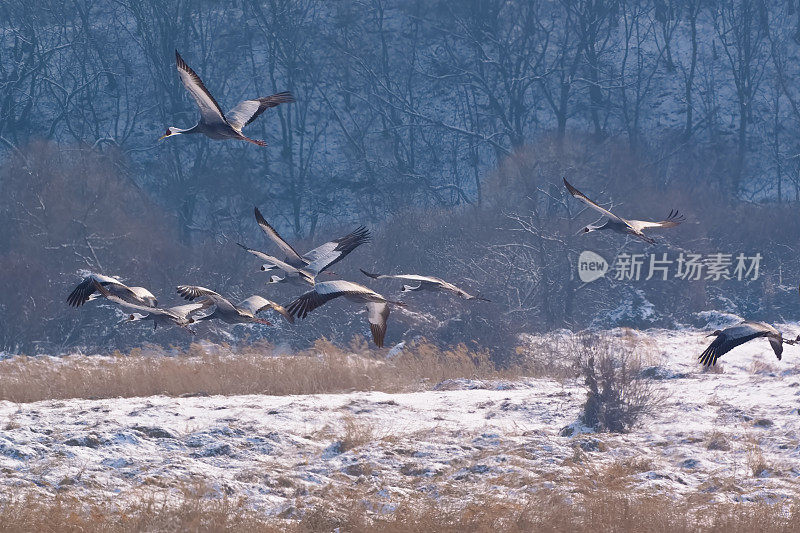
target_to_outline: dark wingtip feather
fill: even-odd
[[[718,358],[716,354],[716,348],[713,343],[698,357],[698,358],[702,365],[708,368],[715,365]]]
[[[569,193],[573,196],[578,193],[578,190],[573,187],[566,179],[567,178],[563,177],[563,182]]]
[[[290,317],[295,318],[293,317],[299,316],[299,312],[298,314],[300,303],[300,299],[298,298],[286,305],[285,308]]]
[[[177,293],[185,299],[191,301],[193,301],[196,297],[192,292],[188,286],[177,286]]]
[[[349,234],[334,242],[337,242],[336,250],[342,252],[343,252],[339,260],[348,254],[360,245],[368,243],[371,239],[371,235],[368,229],[363,226],[361,226]]]
[[[676,210],[671,210],[666,220],[669,221],[679,223],[685,221],[685,216],[678,211],[680,210],[674,209]]]
[[[363,269],[359,268],[360,271],[365,275],[373,279],[376,279],[380,276],[377,274],[368,272]]]
[[[360,236],[361,236],[362,242],[366,243],[371,241],[372,237],[372,235],[370,231],[367,227],[362,225],[356,230],[358,231]]]
[[[378,325],[376,324],[370,324],[370,327],[373,338],[373,342],[378,348],[382,348],[384,345],[384,341],[386,330]]]
[[[67,303],[71,306],[76,308],[84,304],[89,298],[94,291],[92,284],[93,278],[89,277],[81,281],[70,294],[67,299]]]
[[[255,207],[254,210],[255,217],[257,221],[258,224],[264,226],[268,227],[274,231],[274,228],[267,222],[265,218],[257,207]]]
[[[285,91],[280,93],[277,93],[267,98],[271,98],[276,100],[280,103],[293,103],[297,101],[290,91]]]
[[[283,307],[283,311],[278,310],[278,311],[289,323],[294,324],[295,320],[294,316],[293,316],[284,308]]]

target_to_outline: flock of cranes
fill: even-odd
[[[102,297],[133,312],[126,321],[152,321],[155,329],[159,325],[176,325],[194,333],[189,327],[193,323],[215,319],[230,324],[254,324],[271,325],[270,321],[256,315],[266,310],[272,310],[291,323],[330,301],[340,297],[366,306],[368,320],[375,346],[383,347],[390,306],[406,306],[401,302],[391,300],[361,284],[341,279],[317,282],[319,274],[336,275],[328,268],[342,260],[357,247],[370,241],[370,231],[363,226],[340,238],[328,242],[303,254],[298,253],[267,221],[255,207],[256,222],[271,242],[280,249],[283,259],[238,243],[242,248],[262,261],[261,270],[270,273],[269,283],[289,283],[309,289],[285,307],[256,294],[236,304],[213,290],[204,287],[183,285],[177,287],[177,293],[191,303],[164,308],[159,307],[156,297],[144,287],[129,287],[116,278],[94,273],[88,274],[67,298],[68,304],[75,307]],[[226,114],[198,76],[176,51],[176,65],[180,80],[196,102],[200,115],[199,121],[191,128],[168,127],[161,139],[182,134],[202,134],[214,140],[240,140],[264,147],[267,142],[246,137],[241,131],[269,108],[296,101],[290,91],[243,101]],[[714,365],[721,356],[737,346],[756,338],[766,337],[777,357],[781,359],[784,344],[800,344],[800,335],[794,340],[786,339],[771,325],[761,322],[745,321],[734,326],[711,333],[716,338],[698,358],[704,366]],[[579,233],[608,230],[638,238],[650,244],[656,244],[655,239],[644,234],[644,230],[676,227],[686,219],[674,210],[663,221],[645,221],[622,218],[594,202],[574,187],[564,178],[563,182],[569,194],[606,218],[604,223],[586,225]],[[371,279],[395,279],[402,282],[401,292],[420,291],[448,292],[467,300],[489,300],[468,293],[455,285],[437,277],[412,274],[374,274],[361,269],[362,273]]]
[[[327,268],[343,259],[359,246],[369,242],[371,237],[369,230],[362,226],[345,236],[325,243],[303,255],[298,254],[266,220],[256,207],[255,212],[256,221],[267,237],[287,256],[283,259],[239,245],[266,263],[261,266],[262,271],[282,271],[284,276],[271,275],[270,283],[287,282],[310,288],[285,307],[259,295],[253,295],[236,304],[214,290],[199,286],[177,285],[177,294],[192,303],[170,307],[159,307],[157,298],[145,287],[129,287],[116,278],[89,272],[67,298],[68,304],[75,307],[102,297],[130,311],[127,321],[152,321],[154,329],[161,325],[175,325],[195,334],[189,325],[208,320],[218,320],[230,324],[252,324],[273,325],[270,321],[257,315],[268,309],[277,313],[290,323],[294,323],[296,317],[305,319],[309,313],[328,302],[339,297],[365,305],[373,341],[378,348],[384,345],[390,306],[406,306],[401,302],[391,300],[364,285],[341,279],[317,282],[316,278],[321,273],[336,275]],[[361,271],[372,278],[393,278],[418,282],[414,287],[404,286],[402,291],[424,289],[437,291],[444,290],[468,300],[487,300],[472,295],[452,284],[435,277],[412,275],[380,276]]]

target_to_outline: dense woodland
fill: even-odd
[[[714,309],[766,320],[796,319],[800,310],[797,293],[800,222],[800,2],[676,0],[271,1],[91,0],[10,0],[0,4],[0,226],[0,349],[29,353],[122,347],[147,342],[185,344],[191,340],[184,331],[156,331],[139,324],[116,325],[122,316],[96,305],[75,311],[63,301],[85,268],[149,287],[164,304],[172,301],[176,283],[197,283],[231,295],[263,294],[284,303],[298,290],[268,287],[256,261],[235,247],[237,241],[268,249],[252,217],[254,204],[293,242],[307,247],[368,224],[376,237],[336,267],[336,274],[365,283],[357,268],[438,275],[492,299],[490,304],[456,301],[442,295],[409,295],[409,310],[392,312],[386,344],[423,336],[443,344],[467,342],[499,349],[499,357],[511,357],[518,333],[564,327],[706,325],[695,313]],[[579,282],[575,267],[576,255],[587,248],[611,258],[618,253],[762,253],[761,277],[754,281]],[[247,130],[269,147],[191,137],[157,140],[168,126],[190,127],[196,120],[196,106],[177,79],[173,50],[178,49],[226,110],[244,98],[290,90],[298,102],[269,110]],[[277,344],[304,345],[323,335],[343,343],[368,330],[353,306],[334,304],[292,328],[202,328],[201,336],[232,342],[263,336]],[[687,214],[684,226],[659,234],[656,248],[615,235],[575,235],[596,218],[564,192],[562,176],[596,199],[632,217],[660,219],[675,207]],[[379,292],[394,293],[398,285],[374,283]]]

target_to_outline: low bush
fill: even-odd
[[[658,405],[661,399],[651,380],[643,375],[642,358],[628,345],[603,339],[599,339],[588,346],[589,354],[583,365],[583,374],[587,391],[587,398],[583,408],[582,423],[599,430],[622,433],[628,431],[640,421],[641,417],[652,412]]]

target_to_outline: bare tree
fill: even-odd
[[[547,21],[544,16],[540,18],[540,32],[545,36],[548,43],[552,41],[552,45],[546,48],[544,69],[546,73],[540,79],[541,90],[556,119],[556,134],[560,144],[565,139],[567,122],[570,112],[570,104],[575,76],[580,65],[582,52],[579,45],[573,12],[562,4],[553,4]]]
[[[715,29],[725,55],[728,60],[730,71],[735,85],[739,119],[737,149],[737,161],[730,185],[734,195],[740,190],[748,146],[748,133],[753,114],[752,108],[764,73],[765,61],[765,37],[767,25],[762,1],[755,2],[735,0],[717,4],[713,14]]]
[[[603,110],[608,110],[603,93],[603,85],[607,78],[604,69],[603,60],[612,38],[612,30],[617,25],[618,3],[614,0],[581,0],[575,1],[561,0],[565,7],[571,11],[575,20],[579,42],[583,53],[585,77],[584,81],[588,87],[589,97],[589,115],[594,131],[594,136],[597,141],[604,137],[604,120],[600,120]]]

